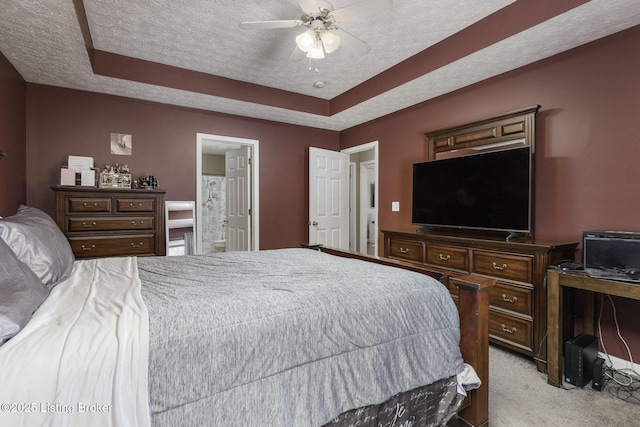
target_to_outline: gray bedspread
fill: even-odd
[[[150,324],[149,389],[153,426],[320,426],[347,410],[382,402],[395,394],[457,374],[464,368],[459,348],[458,314],[447,289],[434,279],[415,273],[356,260],[342,258],[306,249],[284,249],[245,253],[238,252],[195,256],[138,258],[143,298],[149,310]]]

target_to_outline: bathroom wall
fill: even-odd
[[[202,174],[209,175],[224,176],[226,172],[225,169],[225,155],[210,154],[202,153]]]

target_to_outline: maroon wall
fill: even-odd
[[[378,139],[380,154],[379,219],[380,229],[405,229],[411,226],[411,164],[427,159],[427,149],[423,133],[485,118],[536,104],[542,105],[536,121],[536,238],[580,242],[584,231],[597,229],[640,231],[640,177],[640,56],[636,53],[640,44],[640,26],[589,44],[366,124],[341,132],[341,149]],[[615,298],[624,338],[628,339],[636,355],[640,354],[640,332],[636,325],[640,302]],[[606,322],[607,349],[617,356],[627,358],[624,348],[615,338],[610,317]],[[391,212],[391,201],[400,201],[401,212]]]
[[[296,246],[308,240],[307,171],[308,147],[313,146],[330,149],[339,149],[339,136],[337,132],[227,115],[111,96],[33,84],[29,84],[27,100],[27,145],[29,152],[27,171],[27,203],[54,215],[54,194],[50,187],[59,183],[60,167],[65,164],[68,155],[93,156],[97,167],[115,163],[128,164],[134,177],[154,174],[162,188],[167,189],[167,200],[195,200],[196,186],[195,170],[197,133],[214,134],[259,140],[260,160],[260,248],[265,249]],[[132,134],[132,156],[110,155],[109,137],[111,132]]]
[[[19,205],[26,202],[26,98],[26,83],[20,75],[1,52],[0,54],[0,151],[5,153],[6,157],[0,161],[0,216],[8,216],[14,213]]]

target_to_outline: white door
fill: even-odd
[[[309,243],[317,243],[336,248],[349,250],[349,156],[343,153],[311,147],[309,151]]]
[[[251,150],[251,146],[242,146],[241,148],[231,151],[225,152],[226,162],[225,162],[227,189],[226,216],[227,226],[227,251],[246,251],[250,250],[251,226],[251,213],[250,198],[251,190],[250,186],[251,166],[250,156]]]

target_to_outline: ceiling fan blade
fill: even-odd
[[[288,28],[297,27],[303,25],[303,22],[300,20],[275,20],[271,21],[258,21],[240,22],[240,28],[245,29],[263,29],[284,28]]]
[[[319,11],[319,7],[316,1],[317,0],[298,0],[299,4],[304,13],[309,14],[313,13],[317,13]]]
[[[368,15],[371,15],[390,10],[392,9],[393,4],[391,0],[371,0],[367,1],[363,1],[359,3],[339,9],[333,11],[331,14],[336,22],[343,22],[353,18],[357,18]]]
[[[340,45],[346,49],[359,55],[363,55],[369,52],[371,48],[368,44],[354,36],[342,29],[334,26],[332,30],[334,34],[340,37]]]

